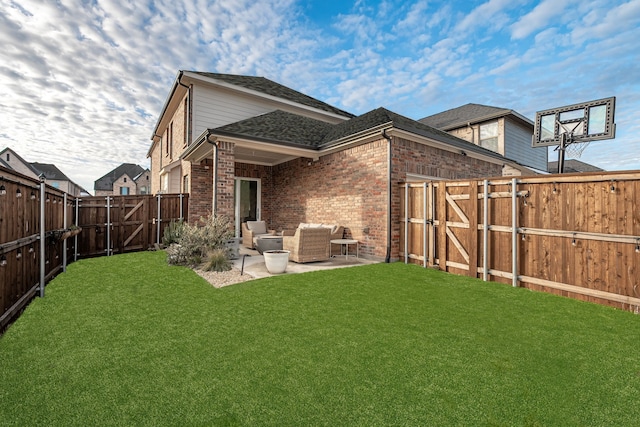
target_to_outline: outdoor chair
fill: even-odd
[[[330,260],[330,245],[331,229],[319,227],[317,228],[298,228],[294,231],[283,231],[283,250],[290,251],[289,259],[294,262],[301,263]]]
[[[251,249],[255,248],[256,241],[258,236],[265,235],[274,235],[276,234],[275,230],[267,230],[265,221],[248,221],[242,223],[242,242],[244,246]]]

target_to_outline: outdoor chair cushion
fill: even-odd
[[[266,222],[264,221],[247,221],[247,228],[255,235],[261,234],[265,234],[267,233]]]

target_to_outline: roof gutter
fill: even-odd
[[[213,148],[213,175],[212,214],[215,217],[217,213],[217,187],[218,165],[218,151],[217,136],[212,135],[209,130],[205,139],[208,143],[212,144]]]
[[[388,161],[387,194],[387,245],[386,250],[385,263],[389,263],[391,254],[391,244],[392,232],[391,228],[392,224],[391,218],[392,208],[391,210],[392,204],[392,139],[387,134],[385,129],[382,130],[382,135],[388,142]]]

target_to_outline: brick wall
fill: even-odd
[[[387,233],[387,155],[388,143],[384,138],[321,157],[317,161],[301,158],[271,167],[234,162],[234,143],[219,142],[218,163],[218,214],[234,217],[234,177],[260,178],[261,182],[262,198],[262,219],[266,221],[269,228],[280,230],[296,228],[300,222],[328,223],[345,226],[345,235],[360,240],[360,253],[373,258],[383,259],[386,255]],[[404,139],[395,138],[393,151],[392,200],[392,259],[398,258],[400,228],[399,223],[400,202],[397,184],[406,180],[407,173],[452,179],[476,177],[499,176],[501,172],[501,165],[493,164],[456,153],[441,150]],[[198,165],[191,165],[190,222],[210,213],[212,205],[212,161],[208,160]]]

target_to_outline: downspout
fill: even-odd
[[[217,185],[218,163],[218,151],[217,138],[209,133],[206,138],[207,142],[213,145],[213,190],[212,211],[212,215],[216,217],[217,209]]]
[[[382,135],[388,142],[388,166],[387,189],[387,245],[386,250],[385,263],[390,263],[392,233],[391,229],[392,223],[391,219],[392,205],[392,141],[390,137],[386,134],[386,129],[382,130]]]

